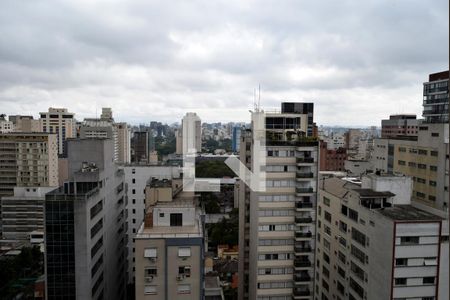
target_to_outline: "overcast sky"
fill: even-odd
[[[36,114],[51,107],[67,107],[79,120],[96,115],[103,106],[112,107],[116,119],[134,124],[156,120],[169,123],[180,120],[187,111],[196,111],[204,121],[249,121],[255,90],[261,84],[261,106],[268,109],[279,107],[281,101],[310,101],[315,103],[315,122],[324,125],[380,125],[381,119],[395,113],[415,113],[421,116],[422,102],[422,84],[430,73],[449,69],[449,31],[448,0],[416,0],[262,1],[227,0],[221,1],[94,1],[35,1],[1,0],[0,6],[0,111],[7,114]]]

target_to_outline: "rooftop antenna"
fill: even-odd
[[[258,111],[260,108],[260,100],[261,90],[260,85],[259,83],[259,88],[258,103]]]

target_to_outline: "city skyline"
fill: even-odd
[[[331,126],[379,126],[379,121],[394,113],[414,113],[421,119],[423,93],[421,83],[427,81],[427,74],[443,71],[448,67],[448,3],[441,1],[424,2],[398,1],[394,3],[387,1],[330,3],[326,4],[295,2],[244,2],[172,4],[139,2],[134,4],[118,2],[112,4],[83,2],[46,3],[7,3],[0,4],[2,19],[0,32],[7,42],[0,44],[0,61],[1,69],[0,102],[5,114],[23,113],[35,115],[37,110],[45,110],[49,107],[64,107],[75,113],[78,120],[99,116],[101,107],[112,107],[118,120],[136,124],[157,120],[169,124],[180,119],[186,111],[196,111],[204,122],[248,121],[248,110],[252,109],[256,92],[261,85],[261,107],[269,109],[284,101],[314,102],[316,124]],[[321,26],[312,26],[316,20],[321,20]]]

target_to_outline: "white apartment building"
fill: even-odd
[[[127,227],[128,243],[128,272],[128,283],[134,283],[134,269],[135,269],[133,261],[135,248],[134,238],[138,231],[144,219],[145,211],[145,189],[148,181],[154,178],[162,180],[165,179],[175,179],[181,177],[181,168],[176,166],[162,166],[136,165],[130,164],[121,166],[125,174],[125,182],[128,187],[126,192],[128,201],[127,206],[128,213],[127,217],[128,229]]]
[[[135,238],[136,242],[135,260],[136,264],[136,280],[135,285],[136,299],[156,299],[179,300],[204,299],[204,269],[203,265],[204,253],[203,223],[200,210],[195,206],[194,196],[193,192],[184,192],[174,187],[174,183],[170,180],[161,180],[153,179],[147,188],[147,208],[145,220],[141,225]]]
[[[65,156],[66,152],[65,147],[65,142],[67,138],[72,138],[77,136],[75,127],[76,123],[74,117],[74,113],[70,113],[66,108],[53,108],[49,107],[48,112],[40,112],[40,131],[42,132],[53,133],[57,135],[58,147],[58,154]]]
[[[313,103],[282,103],[281,113],[266,113],[264,117],[266,144],[265,153],[266,167],[254,164],[253,152],[255,136],[255,123],[251,122],[253,128],[242,133],[240,159],[251,171],[262,167],[266,173],[266,192],[253,191],[241,181],[239,210],[239,299],[275,300],[294,299],[313,299],[315,232],[315,217],[318,168],[318,141],[311,137],[312,131]],[[263,113],[259,111],[253,114]]]
[[[6,120],[4,115],[0,116],[0,133],[4,133],[13,132],[15,129],[14,123],[10,121]]]
[[[316,267],[315,284],[316,299],[351,299],[365,299],[369,300],[388,299],[398,300],[411,299],[448,299],[448,222],[439,215],[422,210],[411,204],[412,181],[410,177],[384,176],[371,175],[363,177],[361,185],[341,179],[335,178],[321,179],[319,185],[317,227]]]

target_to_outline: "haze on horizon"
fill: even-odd
[[[222,121],[249,122],[249,109],[253,108],[254,91],[261,85],[261,106],[268,109],[279,108],[281,100],[315,102],[315,122],[319,125],[360,126],[380,125],[381,119],[396,113],[414,113],[421,117],[422,105],[422,82],[427,81],[428,74],[448,69],[449,37],[448,1],[438,0],[422,1],[418,0],[318,1],[169,1],[61,1],[23,1],[5,0],[0,3],[0,96],[1,114],[37,114],[51,107],[67,107],[80,120],[100,114],[101,107],[112,107],[116,119],[134,124],[156,121],[167,123],[179,122],[187,111],[197,112],[203,121],[209,123]]]

